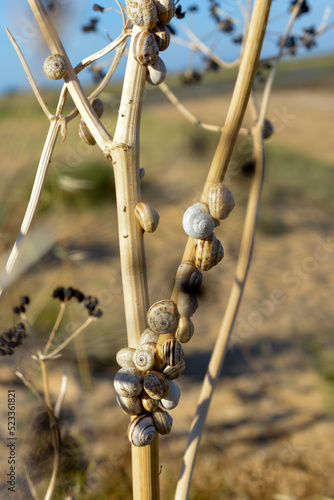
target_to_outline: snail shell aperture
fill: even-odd
[[[215,222],[213,218],[210,214],[207,205],[203,203],[196,203],[188,208],[185,212],[183,218],[182,222],[184,230],[188,236],[197,239],[202,239],[207,237],[212,234],[215,227]]]
[[[131,443],[136,446],[146,446],[152,442],[156,434],[156,429],[154,425],[153,420],[151,416],[147,414],[140,415],[131,421],[128,427],[128,437]]]
[[[141,202],[136,204],[135,210],[135,214],[143,230],[150,233],[154,232],[158,226],[160,217],[156,210],[151,207],[150,204]]]
[[[58,80],[64,77],[67,71],[67,64],[65,59],[61,56],[57,54],[50,54],[46,59],[43,64],[43,68],[45,75],[49,78],[54,80]]]
[[[143,386],[146,393],[153,399],[160,400],[166,397],[169,391],[169,381],[163,373],[155,371],[150,371],[145,375],[144,380]]]
[[[150,307],[147,314],[147,320],[149,328],[156,333],[161,334],[165,334],[170,333],[176,330],[178,314],[176,306],[172,300],[166,299],[157,302]]]
[[[217,183],[212,185],[209,190],[208,195],[208,204],[212,217],[219,220],[226,219],[234,207],[235,206],[235,202],[232,194],[225,184],[221,183]]]
[[[145,30],[150,30],[154,28],[156,24],[158,19],[158,15],[156,6],[153,0],[126,0],[126,8],[128,16],[131,22]]]
[[[114,386],[116,391],[120,396],[129,398],[137,396],[141,393],[143,385],[143,381],[141,372],[135,368],[127,367],[122,367],[116,374],[114,380]]]

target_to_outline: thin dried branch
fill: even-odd
[[[67,373],[67,369],[65,369],[62,377],[62,381],[60,390],[55,406],[54,410],[54,414],[56,418],[59,418],[59,416],[62,404],[66,393],[68,378]]]
[[[23,466],[29,489],[30,492],[34,500],[40,500],[37,490],[30,476],[26,466],[25,467],[25,463]]]
[[[25,377],[21,372],[17,371],[15,371],[15,373],[21,380],[24,384],[32,393],[40,402],[43,406],[47,408],[46,404],[44,399],[33,386]]]
[[[57,354],[61,351],[80,334],[91,322],[95,320],[95,318],[91,316],[83,323],[83,324],[64,341],[52,351],[46,355],[41,357],[42,360],[51,359]]]
[[[48,340],[43,353],[44,357],[46,355],[53,341],[55,335],[58,329],[64,314],[66,307],[66,302],[62,302],[55,322],[51,332],[49,336]]]

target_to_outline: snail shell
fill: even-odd
[[[166,364],[170,366],[174,366],[178,364],[181,360],[183,356],[183,350],[181,345],[179,341],[174,338],[173,339],[169,339],[165,341],[162,347],[163,353],[163,358]]]
[[[67,64],[65,59],[61,56],[57,54],[50,54],[45,60],[43,64],[43,68],[45,75],[49,78],[54,80],[58,80],[64,77],[67,71]]]
[[[159,400],[153,399],[144,391],[143,390],[141,397],[141,403],[143,407],[146,411],[153,412],[158,408],[159,404]]]
[[[185,212],[183,218],[183,228],[187,235],[193,238],[198,239],[202,239],[207,237],[212,234],[215,226],[215,222],[213,218],[210,214],[207,205],[203,203],[196,203],[188,208]]]
[[[98,98],[96,98],[90,102],[95,112],[99,119],[103,115],[104,109],[104,105],[102,100]]]
[[[266,139],[270,137],[274,132],[274,127],[272,123],[267,119],[265,119],[262,131],[262,135],[263,139]]]
[[[224,251],[220,241],[212,234],[210,238],[204,239],[199,239],[195,240],[195,263],[196,267],[202,271],[206,271],[210,269],[221,261],[224,256]]]
[[[177,384],[172,380],[170,382],[170,387],[169,394],[165,397],[167,398],[163,398],[160,402],[164,409],[168,410],[172,410],[173,409],[178,405],[181,393],[179,388]]]
[[[135,214],[143,230],[150,233],[154,232],[156,230],[159,223],[159,214],[147,203],[138,203],[135,208]]]
[[[116,391],[120,396],[129,398],[137,396],[141,393],[143,385],[142,373],[138,370],[134,368],[130,367],[122,367],[116,374],[114,380],[114,386]]]
[[[166,397],[169,391],[169,381],[163,373],[156,371],[150,371],[145,375],[143,385],[145,392],[153,399],[160,400]]]
[[[168,24],[174,16],[175,14],[175,7],[174,0],[154,0],[157,9],[158,15],[159,20],[164,24]]]
[[[140,180],[141,179],[143,179],[145,175],[145,170],[144,168],[140,168],[139,173]]]
[[[165,79],[167,74],[167,70],[165,64],[159,56],[156,61],[151,65],[148,66],[148,70],[146,78],[146,80],[149,84],[157,86],[161,84]]]
[[[143,410],[143,406],[140,398],[138,397],[126,398],[128,397],[123,397],[118,394],[116,394],[116,399],[118,404],[125,413],[129,415],[136,415],[140,414]]]
[[[160,22],[159,21],[153,31],[155,38],[159,48],[159,51],[165,51],[168,47],[170,43],[170,32],[168,27],[164,24]]]
[[[122,367],[134,367],[134,354],[136,350],[135,348],[127,347],[122,349],[116,354],[116,360],[118,364]]]
[[[159,50],[158,45],[153,34],[147,31],[141,31],[136,34],[133,43],[133,54],[136,61],[140,64],[144,66],[152,65],[157,59],[159,55]]]
[[[181,360],[177,365],[173,366],[168,366],[163,370],[163,374],[166,376],[169,381],[173,380],[177,378],[184,372],[186,365],[184,359],[181,359]]]
[[[234,207],[235,203],[233,196],[230,190],[222,183],[218,183],[212,185],[209,190],[208,195],[208,203],[211,215],[216,219],[226,219]]]
[[[176,336],[180,343],[187,343],[192,337],[194,333],[194,326],[190,318],[181,317],[179,321],[178,328],[176,332]]]
[[[168,412],[160,408],[159,408],[153,413],[152,414],[152,418],[156,429],[160,434],[165,435],[170,433],[172,428],[173,423],[173,419],[169,414]]]
[[[79,126],[79,136],[83,141],[84,142],[89,145],[94,145],[97,143],[96,142],[88,127],[83,119],[81,119]],[[104,110],[104,106],[102,101],[100,99],[96,98],[91,103],[92,106],[99,119],[102,115]]]
[[[149,342],[157,343],[159,338],[159,334],[154,332],[151,330],[147,328],[141,335],[140,342],[141,346],[142,344],[151,343]]]
[[[179,292],[177,300],[177,305],[178,311],[181,317],[189,318],[194,314],[198,307],[198,304],[196,295],[192,294],[186,294],[182,292]]]
[[[131,22],[145,30],[150,30],[154,28],[157,22],[158,18],[157,9],[155,4],[153,0],[126,0],[126,8],[128,16]]]
[[[153,440],[156,434],[156,429],[153,420],[151,416],[147,414],[140,415],[132,420],[128,427],[128,437],[131,443],[136,446],[144,446],[150,444]]]
[[[155,357],[157,350],[154,343],[147,343],[138,347],[135,352],[134,357],[134,363],[137,369],[143,371],[148,371],[153,369],[155,365]]]
[[[191,261],[183,261],[179,267],[176,274],[176,284],[179,290],[184,293],[196,293],[199,289],[201,285],[202,281],[202,275],[201,271],[196,268],[195,264]]]
[[[150,307],[147,314],[147,320],[149,328],[156,333],[161,334],[165,334],[170,333],[176,330],[177,324],[177,319],[178,315],[176,306],[173,301],[166,299],[157,302]]]

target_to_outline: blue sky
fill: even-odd
[[[40,36],[28,4],[26,0],[0,0],[0,10],[1,26],[0,30],[1,64],[5,71],[0,72],[0,93],[30,88],[26,76],[2,26],[8,27],[17,40],[38,84],[42,87],[52,84],[42,73],[42,63],[49,52]],[[62,21],[58,28],[65,47],[74,65],[88,55],[100,49],[108,43],[105,29],[113,39],[119,34],[121,27],[121,17],[114,11],[102,14],[91,9],[95,2],[90,0],[56,0],[67,10],[67,19]],[[207,44],[213,47],[220,56],[227,60],[232,60],[237,56],[238,46],[230,42],[231,37],[224,33],[215,34],[215,25],[208,15],[209,2],[202,0],[181,0],[180,3],[184,10],[191,5],[198,5],[198,14],[187,14],[185,20],[173,20],[172,24],[177,30],[181,37],[186,38],[182,31],[182,26],[185,21],[198,36],[205,39]],[[289,0],[273,0],[267,39],[263,49],[263,56],[273,55],[277,50],[278,35],[283,31],[288,19]],[[308,0],[312,11],[298,18],[292,33],[298,35],[304,27],[318,26],[322,18],[325,9],[328,5],[333,10],[330,14],[329,22],[334,21],[334,0]],[[186,69],[191,60],[188,49],[172,44],[162,56],[169,71]],[[318,38],[318,45],[314,53],[334,52],[334,29]],[[242,18],[234,0],[217,0],[222,10],[240,22]],[[99,18],[99,33],[83,33],[80,29],[91,17]],[[81,74],[82,82],[92,82],[88,70]],[[105,7],[117,5],[111,0],[100,0],[100,4]],[[122,63],[116,75],[120,78],[124,69],[124,63]],[[237,24],[234,34],[241,32],[241,25]],[[307,50],[301,49],[300,55],[307,54]],[[61,83],[57,82],[52,85],[60,87]],[[201,60],[196,56],[195,65]]]

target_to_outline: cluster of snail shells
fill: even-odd
[[[153,85],[160,85],[165,79],[167,72],[166,67],[163,61],[159,56],[159,53],[167,49],[170,42],[170,32],[167,25],[175,14],[175,7],[174,0],[126,0],[126,7],[129,19],[136,25],[142,29],[135,35],[133,42],[133,54],[136,61],[140,64],[147,67],[147,82]]]
[[[84,142],[88,145],[94,145],[97,143],[96,142],[88,127],[83,119],[81,119],[78,130],[79,136],[83,142]],[[104,110],[104,106],[102,101],[98,98],[95,98],[95,99],[91,101],[91,105],[95,112],[99,119],[102,115]]]

